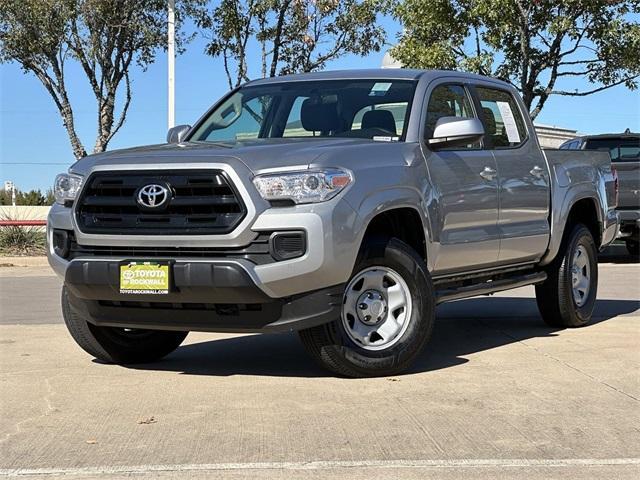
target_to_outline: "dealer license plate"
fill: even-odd
[[[169,293],[170,283],[170,271],[168,263],[150,262],[129,262],[120,265],[120,294],[150,294],[161,295]]]

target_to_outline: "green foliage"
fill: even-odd
[[[237,86],[251,77],[246,59],[247,49],[260,48],[262,61],[260,75],[264,77],[282,74],[312,71],[322,69],[327,62],[347,54],[365,55],[372,51],[379,51],[384,44],[385,32],[375,21],[382,7],[381,2],[372,0],[220,0],[212,10],[205,1],[192,12],[198,27],[204,30],[210,40],[205,51],[210,55],[222,58],[230,87]]]
[[[316,0],[293,2],[289,9],[288,18],[281,41],[283,47],[279,60],[282,64],[280,73],[287,74],[301,72],[308,72],[324,68],[327,61],[348,53],[363,56],[372,51],[379,51],[385,40],[384,30],[376,24],[378,9],[377,4],[371,1]],[[276,36],[270,36],[274,41]]]
[[[0,0],[0,62],[14,61],[20,64],[25,73],[32,73],[39,79],[53,100],[60,113],[76,158],[86,155],[86,151],[75,130],[73,112],[66,84],[65,65],[71,59],[79,62],[96,100],[97,110],[97,134],[93,152],[104,151],[112,138],[124,123],[131,99],[130,69],[134,63],[144,68],[153,61],[159,48],[164,48],[166,41],[167,0]],[[178,2],[177,19],[181,18],[185,2]],[[185,39],[178,34],[177,42]]]
[[[31,190],[26,192],[18,191],[16,193],[16,205],[21,206],[48,206],[53,204],[55,200],[52,190],[50,189],[44,194],[39,190]],[[0,188],[0,205],[12,205],[12,197],[11,192]]]
[[[640,0],[435,0],[400,0],[391,2],[390,10],[403,23],[404,31],[391,54],[407,67],[455,69],[496,76],[513,84],[520,91],[533,119],[539,113],[550,95],[583,96],[622,84],[635,90],[640,71],[640,25],[631,16],[640,12]],[[593,85],[585,90],[561,89],[562,80],[582,77]]]

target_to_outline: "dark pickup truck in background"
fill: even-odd
[[[620,226],[618,238],[625,241],[629,254],[636,256],[640,254],[640,133],[632,133],[627,130],[625,133],[584,136],[578,137],[561,144],[560,149],[587,150],[599,150],[604,149],[610,153],[613,168],[617,171],[619,186],[618,211]]]

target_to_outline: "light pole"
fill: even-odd
[[[169,129],[175,126],[175,0],[168,0],[168,43],[167,47],[168,59],[168,117],[167,115]]]
[[[7,192],[11,192],[11,198],[12,206],[15,207],[16,205],[16,189],[15,185],[13,181],[5,181],[4,184],[4,190]]]

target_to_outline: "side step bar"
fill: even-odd
[[[545,281],[547,277],[546,272],[537,272],[495,280],[490,280],[476,284],[453,288],[447,288],[436,291],[436,303],[439,304],[445,302],[481,295],[485,295],[529,285],[537,284]]]

